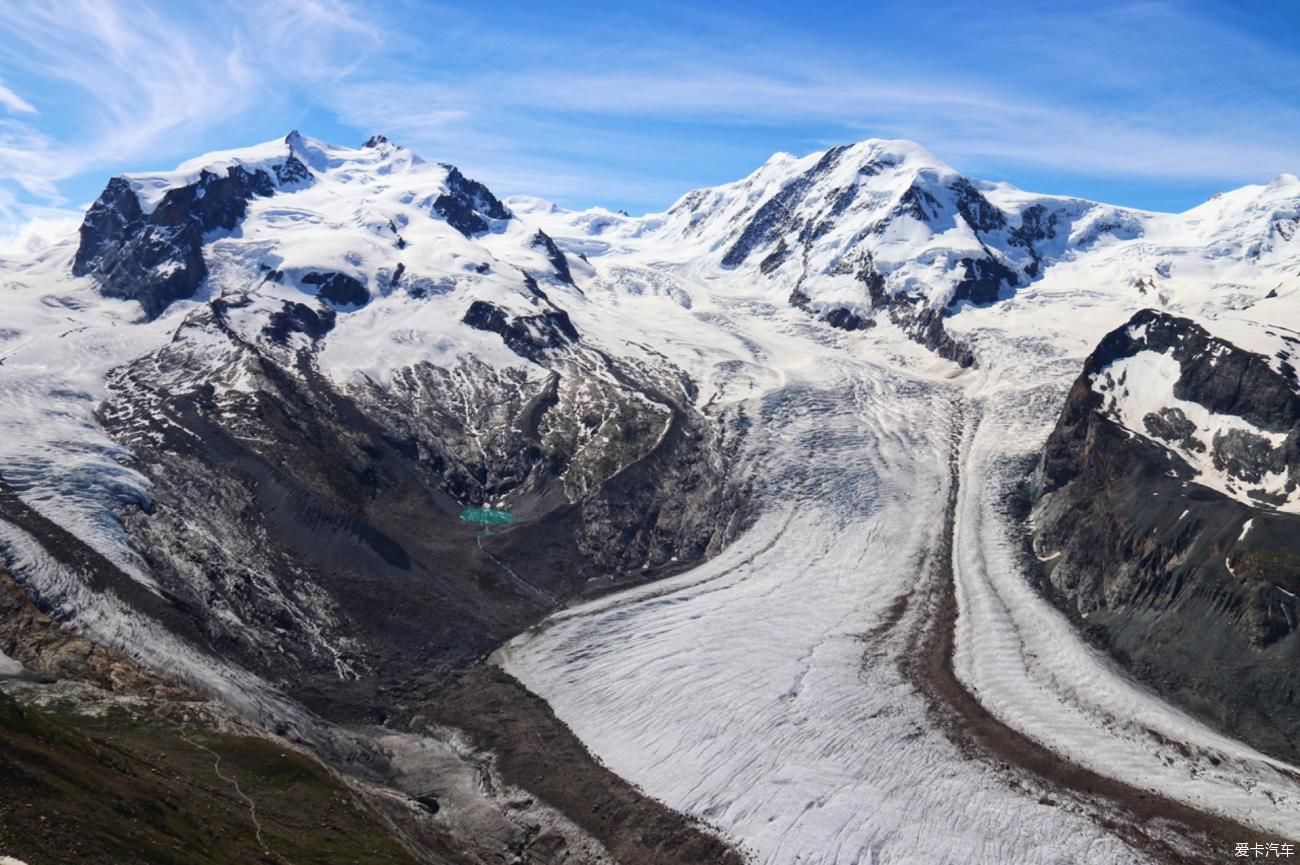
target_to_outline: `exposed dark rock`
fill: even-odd
[[[1038,555],[1051,560],[1043,566],[1043,589],[1089,636],[1162,694],[1252,745],[1293,762],[1300,754],[1300,694],[1294,686],[1294,660],[1300,649],[1296,595],[1300,593],[1300,516],[1252,506],[1193,483],[1190,467],[1165,445],[1204,450],[1185,414],[1172,407],[1148,414],[1142,421],[1150,438],[1130,434],[1104,413],[1105,399],[1091,385],[1115,361],[1148,349],[1172,355],[1182,372],[1174,388],[1176,398],[1242,417],[1266,429],[1289,432],[1285,445],[1275,449],[1262,437],[1244,432],[1218,436],[1208,447],[1222,468],[1245,482],[1263,472],[1298,464],[1294,443],[1300,423],[1295,391],[1264,359],[1214,337],[1189,320],[1145,309],[1100,342],[1071,391],[1029,485],[1035,504],[1033,542]]]
[[[1265,474],[1281,473],[1287,471],[1286,452],[1283,448],[1274,448],[1271,442],[1263,436],[1246,430],[1230,429],[1216,435],[1212,443],[1210,454],[1216,468],[1249,484],[1259,484]]]
[[[922,303],[909,307],[901,304],[892,311],[895,319],[914,340],[930,349],[940,356],[957,364],[963,368],[976,367],[977,360],[974,354],[968,346],[952,337],[944,326],[942,312]]]
[[[838,307],[827,311],[823,317],[825,321],[834,327],[845,330],[864,330],[874,326],[875,322],[871,319],[862,317],[843,307]]]
[[[535,278],[529,274],[523,273],[523,280],[526,287],[533,296],[545,302],[549,303],[549,297],[539,284]]]
[[[945,329],[943,313],[926,305],[923,299],[902,295],[886,294],[884,277],[876,270],[870,253],[862,253],[858,258],[844,257],[836,264],[837,275],[851,274],[865,285],[874,310],[887,314],[909,337],[944,358],[952,361],[964,368],[976,365],[976,359],[969,347],[953,338]],[[848,330],[862,330],[876,325],[874,318],[861,315],[843,307],[837,307],[821,313],[819,317],[836,327]],[[789,299],[791,305],[812,313],[814,309],[811,300],[806,293],[796,287]]]
[[[473,301],[462,320],[466,324],[477,329],[499,334],[511,350],[523,357],[536,360],[547,350],[560,348],[579,340],[579,334],[572,324],[567,313],[557,308],[544,311],[534,315],[512,316],[503,309],[485,301]]]
[[[490,227],[488,220],[503,220],[511,218],[511,212],[483,184],[465,177],[454,167],[448,166],[449,171],[446,182],[449,192],[439,195],[433,204],[433,210],[463,235],[469,237],[488,231]]]
[[[1036,204],[1026,208],[1021,213],[1021,224],[1008,233],[1008,242],[1013,245],[1022,247],[1029,252],[1033,260],[1026,268],[1026,274],[1032,278],[1037,276],[1041,267],[1041,258],[1037,244],[1056,238],[1060,215],[1055,211],[1048,211],[1044,205]]]
[[[433,210],[464,236],[469,237],[486,232],[489,228],[487,221],[474,210],[472,206],[455,196],[441,193],[433,203]]]
[[[307,166],[294,155],[290,155],[285,161],[274,168],[280,187],[283,188],[299,184],[309,183],[312,179],[311,173]]]
[[[1183,411],[1176,407],[1163,407],[1157,412],[1148,413],[1143,419],[1143,424],[1149,436],[1178,444],[1188,451],[1205,452],[1206,444],[1195,436],[1196,425],[1188,419]]]
[[[204,234],[216,230],[233,230],[244,216],[250,198],[272,194],[276,188],[271,176],[263,170],[251,172],[236,164],[223,175],[204,170],[193,184],[169,190],[151,213],[144,213],[128,179],[114,177],[87,213],[80,229],[80,244],[73,261],[73,274],[94,278],[105,296],[139,301],[150,318],[155,317],[173,301],[191,297],[208,275],[202,253]],[[295,179],[300,171],[310,178],[304,166],[291,156],[279,169]]]
[[[919,184],[913,184],[906,189],[900,197],[899,202],[891,213],[890,217],[877,225],[877,231],[883,232],[893,218],[906,216],[923,223],[929,223],[937,218],[942,211],[942,206],[938,199],[928,190]]]
[[[141,225],[145,218],[137,196],[129,181],[123,177],[113,177],[87,212],[80,227],[80,243],[74,259],[74,274],[83,275],[104,255]]]
[[[571,285],[574,283],[568,263],[564,253],[545,232],[539,229],[530,241],[530,245],[543,251],[559,279]]]
[[[843,215],[856,200],[858,188],[855,184],[834,190],[830,196],[830,206],[820,213],[817,220],[805,225],[800,235],[800,241],[806,247],[818,240],[834,227],[838,218]]]
[[[1002,211],[994,206],[965,178],[959,178],[948,186],[953,191],[958,212],[976,233],[986,233],[1006,227],[1006,218]]]
[[[404,250],[408,244],[401,235],[397,226],[394,221],[390,219],[387,224],[389,229],[395,237],[395,245],[400,250]]]
[[[863,317],[844,307],[835,307],[818,314],[821,319],[836,328],[849,331],[864,330],[874,326],[875,322],[871,318]],[[791,305],[809,312],[814,312],[809,297],[799,289],[795,289],[789,299]]]
[[[813,184],[824,174],[835,166],[846,148],[841,146],[829,149],[812,168],[790,182],[757,209],[740,236],[724,255],[721,263],[725,267],[734,267],[744,262],[753,251],[794,230],[793,208]]]
[[[282,309],[272,314],[268,323],[263,329],[263,333],[274,342],[284,345],[288,344],[289,336],[294,333],[302,333],[314,341],[320,339],[333,328],[335,321],[335,312],[330,309],[315,309],[300,303],[285,302]]]
[[[352,276],[337,272],[313,272],[302,275],[301,282],[307,285],[316,286],[320,297],[338,306],[361,306],[369,301],[370,295],[364,284]]]
[[[1017,285],[1018,279],[1016,273],[997,259],[990,257],[978,259],[968,257],[961,260],[960,264],[963,268],[963,276],[956,286],[952,297],[949,302],[950,308],[963,301],[968,301],[977,305],[987,305],[997,301],[1004,287]]]
[[[892,157],[880,157],[863,163],[859,168],[858,173],[863,176],[876,176],[882,173],[884,170],[896,167],[898,163]]]
[[[781,238],[775,248],[764,258],[760,264],[760,271],[766,275],[775,271],[788,259],[790,252],[788,245],[785,239]]]

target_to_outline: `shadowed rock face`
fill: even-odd
[[[794,207],[820,177],[836,165],[840,157],[847,148],[837,147],[830,149],[811,169],[794,179],[758,208],[735,243],[729,248],[722,260],[723,267],[734,267],[740,264],[756,249],[791,231],[795,220]]]
[[[579,334],[572,324],[567,313],[559,308],[546,309],[533,315],[512,316],[504,310],[488,302],[479,300],[472,303],[462,321],[473,328],[499,334],[510,349],[521,356],[533,360],[538,360],[543,352],[549,349],[555,349],[579,340]]]
[[[1004,287],[1018,285],[1019,278],[1017,274],[1005,265],[993,258],[976,259],[966,257],[960,262],[964,269],[963,279],[957,284],[949,306],[954,306],[962,301],[968,301],[977,305],[985,305],[996,302]]]
[[[820,317],[833,327],[848,331],[865,330],[875,325],[874,319],[858,315],[843,307],[838,307],[828,311]],[[801,290],[795,289],[788,300],[791,305],[809,312],[814,312],[810,298]]]
[[[1216,462],[1244,480],[1262,465],[1296,471],[1300,414],[1295,385],[1263,358],[1216,338],[1191,321],[1147,310],[1103,339],[1073,387],[1032,479],[1034,549],[1043,560],[1044,590],[1095,640],[1161,693],[1260,749],[1294,762],[1300,754],[1300,695],[1295,686],[1295,665],[1300,653],[1300,516],[1251,505],[1195,483],[1193,469],[1168,446],[1178,443],[1195,452],[1214,447]],[[1287,436],[1281,448],[1243,431],[1202,442],[1191,434],[1196,428],[1176,406],[1149,413],[1144,419],[1145,435],[1134,435],[1103,413],[1103,398],[1091,385],[1114,361],[1150,350],[1173,355],[1181,369],[1174,396]]]
[[[443,675],[471,663],[597,580],[602,588],[648,579],[719,550],[744,499],[725,479],[727,461],[714,423],[694,409],[688,383],[670,368],[638,371],[583,347],[565,312],[540,300],[537,316],[510,317],[494,306],[481,311],[485,326],[553,371],[548,379],[477,363],[451,371],[425,365],[398,371],[391,386],[342,390],[315,370],[315,344],[333,326],[334,312],[289,302],[270,316],[259,343],[237,334],[229,322],[241,300],[221,298],[190,312],[175,341],[115,372],[99,418],[108,432],[129,448],[152,488],[149,508],[127,507],[121,522],[164,590],[154,596],[100,557],[70,561],[185,641],[247,667],[330,719],[373,719],[425,694]],[[487,537],[456,517],[466,506],[506,499],[519,520]],[[23,525],[53,549],[68,547],[61,534],[34,517]],[[257,379],[255,390],[222,391],[229,368]]]
[[[564,254],[547,234],[539,229],[531,240],[531,245],[544,251],[548,260],[559,279],[571,285],[575,285],[567,260]]]
[[[128,179],[114,177],[87,213],[80,230],[81,241],[73,262],[74,275],[95,277],[104,296],[140,301],[148,317],[155,318],[172,301],[191,297],[208,274],[202,251],[204,234],[218,229],[233,230],[246,213],[248,201],[254,196],[271,195],[276,187],[270,174],[262,170],[250,172],[242,166],[232,166],[224,176],[204,170],[195,183],[168,191],[152,212],[145,215]],[[304,166],[291,156],[280,168],[287,180],[300,180],[309,176]]]
[[[1026,275],[1031,278],[1038,276],[1041,268],[1041,257],[1037,248],[1040,243],[1056,238],[1060,220],[1058,213],[1048,210],[1044,205],[1034,204],[1021,211],[1021,224],[1009,232],[1008,240],[1011,244],[1023,247],[1030,252],[1033,260],[1025,269]]]
[[[339,306],[362,306],[370,300],[370,293],[359,280],[346,274],[335,272],[310,272],[301,277],[304,284],[316,286],[320,296],[332,304]]]
[[[433,204],[433,210],[463,235],[470,237],[488,231],[490,227],[488,220],[504,220],[512,218],[512,214],[498,198],[483,184],[467,178],[456,168],[449,166],[447,181],[448,193],[440,194]]]
[[[282,345],[287,345],[290,334],[303,333],[313,340],[318,340],[333,328],[337,316],[332,309],[314,309],[304,304],[286,302],[280,311],[273,313],[262,333],[273,342]]]

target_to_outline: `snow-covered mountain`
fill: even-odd
[[[1045,446],[1035,479],[1034,542],[1052,591],[1103,645],[1144,671],[1145,679],[1244,738],[1294,760],[1300,733],[1290,686],[1300,618],[1300,535],[1296,516],[1300,475],[1300,390],[1291,361],[1300,334],[1274,324],[1241,320],[1198,322],[1146,309],[1105,337],[1088,359]]]
[[[1300,179],[1231,191],[1181,215],[1137,211],[966,178],[912,142],[871,140],[799,158],[780,153],[742,181],[688,193],[665,212],[638,217],[508,197],[377,136],[355,149],[292,134],[281,141],[199,157],[170,172],[113,178],[73,236],[0,265],[0,561],[44,608],[88,636],[206,692],[369,783],[416,796],[433,748],[468,778],[486,758],[541,802],[518,813],[508,794],[475,788],[397,820],[404,838],[469,839],[488,818],[539,862],[560,836],[578,861],[732,861],[738,849],[760,862],[1052,862],[1083,848],[1093,863],[1195,857],[1231,835],[1231,820],[1282,838],[1300,836],[1299,703],[1284,679],[1297,642],[1293,556],[1299,531]],[[571,778],[523,769],[570,733],[501,735],[499,729],[553,730],[549,714],[479,662],[496,648],[496,660],[545,700],[597,758],[647,795],[592,767]],[[590,815],[591,780],[670,838]],[[666,815],[660,802],[710,824],[735,850]],[[487,532],[462,518],[485,512],[510,524]]]

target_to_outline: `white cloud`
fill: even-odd
[[[433,159],[454,161],[509,192],[595,199],[623,194],[656,199],[688,182],[662,155],[676,146],[736,154],[735,175],[749,171],[752,153],[734,146],[736,127],[751,126],[789,150],[816,141],[882,136],[914,138],[963,169],[1034,167],[1081,174],[1220,183],[1246,182],[1296,168],[1292,145],[1300,128],[1295,102],[1259,87],[1244,93],[1185,78],[1195,66],[1207,76],[1202,45],[1224,45],[1237,63],[1260,63],[1275,77],[1293,80],[1298,64],[1239,33],[1164,3],[1111,4],[1106,10],[1070,15],[1048,7],[1015,15],[953,19],[974,45],[988,44],[996,63],[945,66],[945,57],[904,38],[848,47],[770,30],[754,20],[702,13],[671,28],[638,27],[633,13],[609,12],[607,21],[539,33],[507,16],[395,0],[380,7],[335,0],[228,0],[212,4],[161,4],[138,0],[70,0],[53,12],[44,1],[0,3],[0,61],[52,85],[36,102],[57,104],[76,135],[58,134],[27,100],[0,85],[0,102],[12,115],[0,118],[0,176],[32,198],[57,203],[59,182],[92,170],[116,170],[157,153],[188,153],[213,146],[213,131],[222,129],[222,147],[248,119],[328,110],[360,133],[385,132]],[[697,138],[673,141],[673,124],[691,124]],[[1142,50],[1151,31],[1171,35]],[[0,218],[14,209],[0,195]]]
[[[63,203],[57,191],[59,182],[91,170],[119,171],[126,165],[159,152],[182,152],[206,145],[213,130],[258,110],[276,110],[284,101],[282,82],[311,82],[345,76],[380,44],[378,31],[352,14],[348,5],[327,0],[287,0],[268,5],[241,0],[218,6],[152,4],[139,0],[76,0],[59,4],[34,1],[0,4],[0,62],[22,69],[26,75],[42,80],[61,107],[63,125],[77,130],[71,134],[50,132],[44,117],[0,119],[0,177],[46,203]],[[34,108],[10,91],[0,88],[0,103],[13,109]],[[16,208],[0,199],[0,216],[12,223]]]
[[[559,30],[540,42],[493,19],[463,18],[445,39],[419,45],[426,56],[436,57],[472,43],[483,58],[508,57],[509,63],[482,62],[412,79],[423,67],[403,56],[363,79],[349,78],[319,96],[349,126],[388,131],[429,156],[481,167],[492,178],[530,176],[554,168],[566,189],[585,172],[596,196],[610,159],[633,163],[637,149],[652,158],[673,145],[671,125],[686,122],[709,148],[709,126],[725,139],[740,125],[791,132],[791,150],[810,139],[835,140],[876,136],[913,138],[962,168],[1015,172],[1017,166],[1072,174],[1144,179],[1152,183],[1232,184],[1258,181],[1297,167],[1294,146],[1300,123],[1293,101],[1261,89],[1221,88],[1216,71],[1205,64],[1205,45],[1220,45],[1237,64],[1262,64],[1269,75],[1293,79],[1299,64],[1218,23],[1159,2],[1122,4],[1071,15],[1050,7],[1024,9],[1014,16],[963,17],[974,55],[948,67],[914,40],[900,39],[897,51],[879,43],[846,53],[838,46],[786,33],[754,33],[751,23],[712,18],[672,32],[625,26],[599,35]],[[663,177],[645,176],[640,186],[656,185]],[[997,63],[977,63],[981,51]],[[738,163],[736,175],[753,167]],[[1152,42],[1152,32],[1170,37]]]
[[[74,236],[82,220],[83,214],[77,211],[66,211],[53,208],[25,208],[21,210],[23,222],[12,225],[0,225],[0,255],[23,254],[33,254]]]
[[[170,136],[190,136],[215,119],[233,116],[248,105],[247,82],[228,57],[206,50],[204,35],[187,32],[142,3],[119,4],[83,1],[53,7],[47,4],[0,4],[0,28],[7,32],[0,57],[45,80],[79,130],[72,138],[57,138],[33,121],[0,125],[0,176],[8,177],[32,194],[56,201],[56,183],[91,168],[129,160]]]
[[[336,0],[281,0],[272,4],[255,0],[230,0],[228,10],[238,24],[231,36],[242,62],[248,66],[263,87],[269,87],[278,82],[326,87],[351,75],[373,53],[383,47],[384,36],[380,28],[347,3]]]
[[[38,112],[34,106],[0,81],[0,105],[9,111],[15,113],[24,113],[33,114]]]

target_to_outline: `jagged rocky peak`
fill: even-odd
[[[1300,514],[1300,391],[1294,366],[1300,335],[1282,329],[1236,322],[1217,325],[1228,328],[1231,337],[1216,335],[1190,319],[1146,309],[1106,337],[1089,358],[1072,397],[1077,413],[1090,411],[1166,450],[1183,478],[1250,505]],[[1057,488],[1081,470],[1068,423],[1055,433],[1042,463],[1045,489]]]
[[[1065,257],[1088,229],[1092,242],[1108,233],[1133,229],[1132,221],[1098,219],[1097,204],[1074,199],[1031,195],[1009,186],[970,179],[914,142],[871,139],[798,158],[779,153],[751,175],[733,184],[690,192],[665,213],[662,231],[685,242],[705,246],[720,266],[771,283],[795,305],[837,327],[853,330],[869,327],[880,314],[896,319],[918,340],[966,366],[974,362],[972,353],[945,334],[943,317],[964,304],[989,305],[1007,297],[1042,274],[1044,266]]]
[[[497,223],[512,219],[514,214],[482,183],[465,177],[454,165],[442,164],[447,171],[446,191],[439,195],[433,204],[434,211],[465,236],[469,237],[489,231]]]
[[[558,279],[571,285],[575,285],[573,277],[565,254],[555,243],[553,239],[539,228],[529,241],[530,247],[542,251]]]
[[[1300,335],[1281,328],[1233,320],[1201,321],[1145,309],[1101,340],[1072,388],[1031,480],[1033,544],[1053,600],[1067,612],[1085,618],[1088,634],[1137,668],[1160,692],[1253,745],[1290,761],[1300,753],[1300,701],[1293,686],[1295,653],[1300,640],[1300,389],[1292,362]]]
[[[358,149],[331,145],[293,131],[286,137],[255,146],[212,153],[185,162],[173,171],[124,175],[113,179],[85,216],[72,274],[90,277],[105,296],[139,301],[149,319],[157,316],[172,302],[194,296],[220,261],[224,276],[213,292],[271,282],[298,289],[343,312],[364,307],[376,294],[404,287],[423,296],[451,290],[467,266],[484,275],[499,250],[462,248],[443,233],[472,242],[488,234],[501,235],[525,251],[520,267],[542,279],[574,283],[562,252],[546,240],[513,238],[514,215],[485,185],[465,176],[454,166],[428,162],[377,134]],[[253,207],[256,198],[280,198],[275,205]],[[245,285],[225,285],[243,273]]]
[[[148,317],[154,318],[172,301],[192,296],[209,271],[202,250],[206,236],[215,231],[233,231],[243,219],[252,197],[271,195],[279,189],[299,188],[313,181],[313,174],[295,150],[295,143],[303,141],[295,131],[285,139],[256,147],[211,154],[184,163],[172,172],[156,174],[128,174],[113,178],[87,213],[80,228],[80,242],[73,261],[73,275],[93,277],[105,296],[139,301]]]

